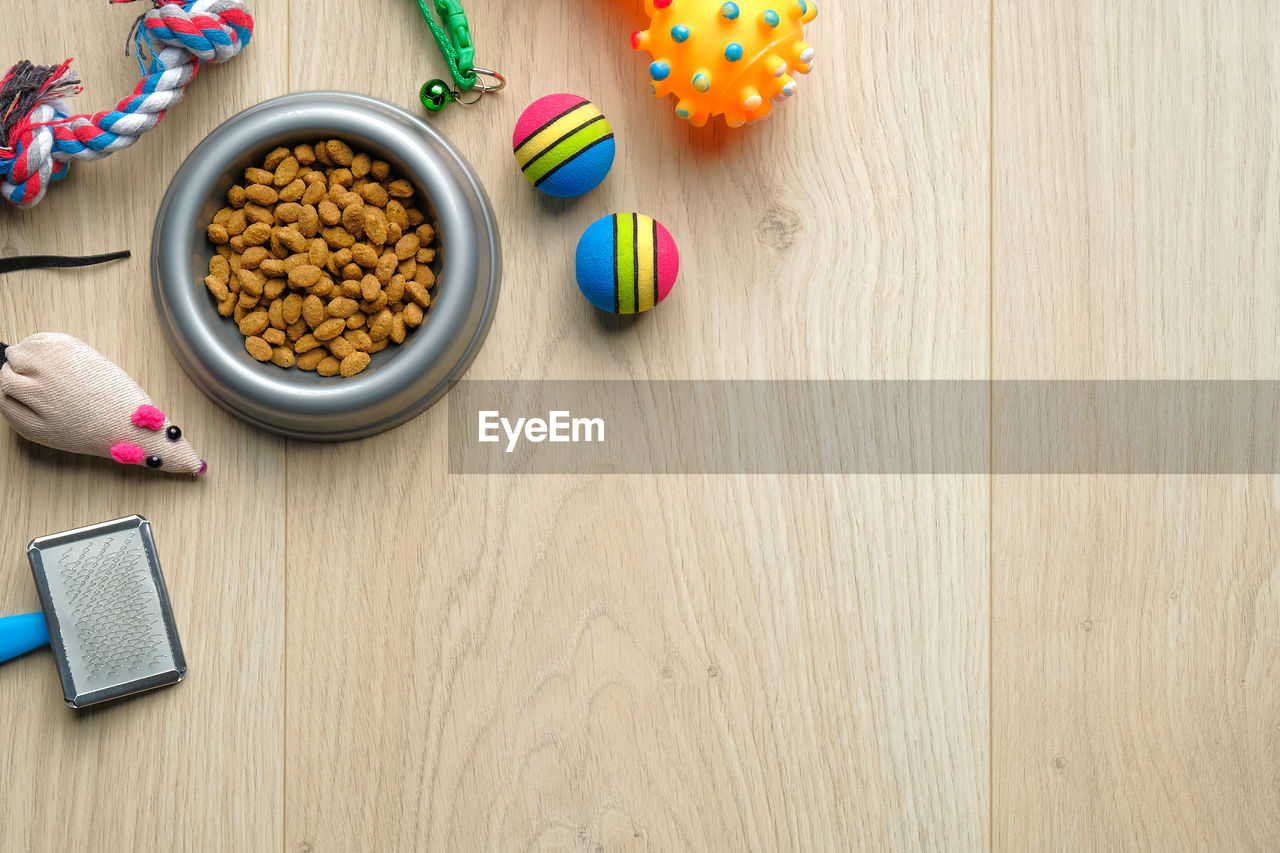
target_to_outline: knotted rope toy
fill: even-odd
[[[10,346],[0,343],[0,413],[20,435],[36,443],[67,452],[110,458],[123,465],[142,465],[152,469],[198,476],[204,474],[207,467],[184,437],[181,429],[166,417],[136,382],[119,367],[79,339],[60,333],[39,333]]]
[[[56,66],[37,66],[25,60],[12,67],[0,82],[0,193],[11,203],[25,209],[41,201],[50,182],[66,177],[71,159],[95,160],[135,143],[142,133],[154,127],[171,107],[179,102],[202,62],[224,62],[238,54],[251,39],[253,22],[242,0],[153,0],[155,5],[135,23],[135,41],[140,69],[145,75],[131,95],[119,102],[114,110],[88,115],[72,115],[64,99],[82,91],[78,79],[69,73],[71,59]],[[144,43],[151,58],[144,68],[142,56]],[[111,0],[112,4],[132,0]]]

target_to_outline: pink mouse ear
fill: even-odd
[[[165,416],[161,410],[149,404],[143,404],[132,414],[132,421],[136,426],[155,431],[159,430],[164,426]]]
[[[113,445],[110,452],[112,459],[118,463],[126,465],[138,465],[142,464],[145,458],[146,454],[144,449],[128,442],[123,442]]]

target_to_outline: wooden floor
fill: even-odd
[[[0,341],[52,329],[80,335],[128,369],[181,423],[212,469],[199,483],[32,448],[0,427],[0,613],[37,605],[22,549],[31,537],[138,511],[153,520],[191,672],[181,687],[86,714],[66,710],[47,653],[0,666],[0,849],[17,851],[924,850],[1276,850],[1280,845],[1280,491],[1270,476],[452,477],[447,474],[447,402],[393,433],[342,447],[287,442],[252,430],[206,400],[168,354],[151,304],[147,258],[159,198],[186,153],[224,118],[269,96],[308,89],[347,88],[415,108],[418,84],[443,70],[412,1],[257,0],[254,43],[230,65],[203,70],[182,104],[129,151],[82,165],[33,212],[0,211],[0,254],[134,250],[132,261],[90,273],[24,273],[0,277]],[[500,312],[470,376],[481,378],[1275,378],[1280,366],[1280,3],[1264,0],[958,2],[951,0],[828,2],[811,31],[820,58],[797,99],[764,125],[692,131],[647,93],[643,61],[627,48],[640,0],[467,1],[481,63],[509,73],[511,89],[481,106],[432,118],[475,162],[499,213],[507,263]],[[682,244],[684,267],[672,299],[643,323],[598,323],[571,283],[571,252],[584,225],[606,212],[636,209],[657,216]],[[575,204],[549,203],[530,190],[510,159],[510,127],[533,96],[565,89],[592,97],[612,119],[620,154],[605,186]],[[138,68],[122,51],[138,6],[9,0],[0,62],[75,60],[85,82],[82,111],[104,110],[133,86]],[[610,520],[618,506],[641,507],[655,525],[620,529]]]

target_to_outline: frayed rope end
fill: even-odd
[[[60,65],[37,66],[27,60],[22,60],[12,67],[0,82],[0,149],[8,149],[15,145],[22,130],[28,125],[30,115],[41,103],[74,95],[82,91],[79,79],[69,72],[72,59],[68,59]]]

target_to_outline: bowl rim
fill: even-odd
[[[500,239],[492,207],[472,167],[440,133],[400,108],[367,96],[343,92],[319,91],[285,95],[264,101],[229,118],[197,145],[176,172],[157,214],[152,247],[152,289],[157,311],[172,351],[196,384],[224,408],[260,427],[296,438],[355,439],[391,428],[419,414],[443,396],[474,359],[491,326],[500,289],[501,265]],[[225,190],[219,183],[252,153],[288,139],[302,141],[331,135],[386,155],[429,201],[439,235],[442,270],[427,320],[395,351],[355,378],[319,377],[315,374],[256,362],[240,346],[232,350],[219,339],[231,321],[216,314],[193,260],[202,249],[202,211]]]

